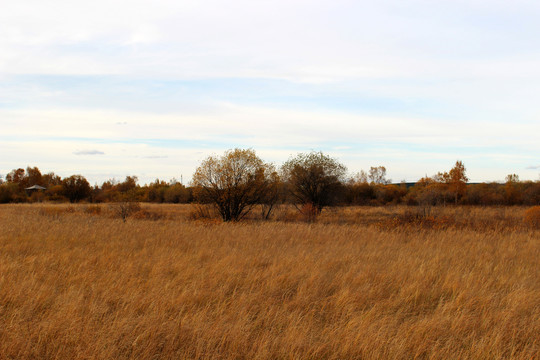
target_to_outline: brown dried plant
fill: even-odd
[[[540,285],[539,280],[540,232],[523,226],[523,208],[437,208],[432,216],[449,218],[454,223],[443,228],[415,226],[414,222],[383,227],[377,225],[404,213],[403,207],[344,208],[320,213],[317,224],[297,221],[253,221],[212,225],[187,220],[190,206],[166,205],[143,205],[144,210],[170,214],[159,221],[131,219],[122,227],[104,211],[98,216],[84,212],[84,205],[73,206],[74,212],[56,212],[54,219],[36,205],[9,205],[0,207],[0,359],[421,359],[538,359],[540,354]]]

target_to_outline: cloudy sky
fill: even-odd
[[[383,164],[394,181],[414,181],[423,176],[450,169],[457,159],[464,161],[471,181],[502,181],[507,174],[516,173],[522,179],[539,180],[540,167],[540,2],[523,0],[383,0],[379,1],[313,0],[156,0],[150,1],[0,0],[0,174],[4,175],[15,167],[37,166],[44,172],[53,171],[62,176],[82,173],[93,183],[137,174],[142,184],[155,179],[183,178],[186,184],[202,158],[236,147],[255,149],[260,157],[278,165],[299,152],[319,150],[340,159],[352,173]]]

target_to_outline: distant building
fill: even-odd
[[[42,190],[46,190],[46,188],[38,185],[33,185],[33,186],[26,188],[25,189],[25,190],[30,191]]]
[[[33,186],[25,188],[27,195],[33,197],[31,198],[36,198],[32,201],[37,201],[41,202],[44,194],[42,194],[43,190],[46,190],[46,188],[39,185],[33,185]]]

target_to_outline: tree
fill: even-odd
[[[369,184],[368,177],[367,173],[363,170],[356,174],[346,182],[345,187],[345,203],[352,205],[367,205],[371,202],[376,198],[375,187]]]
[[[275,172],[274,166],[265,163],[250,149],[236,149],[226,151],[222,157],[211,156],[204,160],[193,175],[194,197],[199,203],[210,203],[214,205],[224,221],[238,221],[248,214],[254,206],[262,201],[272,183],[272,177]]]
[[[431,177],[425,176],[419,180],[409,192],[408,198],[419,205],[423,209],[424,216],[429,215],[432,206],[445,202],[446,185],[440,182],[437,176]]]
[[[356,173],[352,179],[350,179],[353,183],[362,184],[368,184],[368,174],[363,170],[362,170],[358,173]]]
[[[346,167],[334,159],[320,152],[312,152],[308,153],[302,153],[293,158],[288,160],[282,167],[283,178],[288,184],[292,195],[297,204],[301,204],[302,206],[312,208],[316,215],[320,213],[324,207],[335,203],[342,188],[344,177],[346,173]]]
[[[19,188],[18,190],[18,185],[15,183],[10,182],[7,182],[0,184],[0,204],[3,203],[9,203],[18,200],[17,195]]]
[[[89,196],[91,191],[90,185],[87,180],[83,176],[79,175],[73,175],[68,178],[62,179],[63,195],[67,197],[72,203],[77,202]]]
[[[137,185],[138,177],[136,176],[126,176],[125,182],[121,182],[116,185],[118,191],[122,193],[127,193],[136,189]]]
[[[27,195],[24,190],[26,183],[26,174],[24,168],[17,168],[19,169],[14,169],[5,176],[8,187],[4,188],[3,192],[4,192],[3,198],[6,199],[10,198],[10,202],[23,202],[27,201]],[[9,196],[5,195],[9,192]],[[9,191],[5,190],[9,188]]]
[[[284,191],[283,184],[278,173],[272,169],[272,170],[269,174],[267,182],[268,185],[265,192],[262,196],[260,200],[261,206],[261,216],[263,220],[268,220],[276,206],[280,203],[285,196],[283,195]]]
[[[389,183],[390,181],[386,179],[386,168],[383,166],[379,166],[377,167],[372,167],[370,168],[368,177],[372,185],[373,184],[378,184],[385,185]]]
[[[464,165],[461,161],[456,161],[455,165],[450,171],[447,176],[448,180],[447,182],[449,185],[450,191],[454,196],[455,203],[457,206],[458,199],[464,196],[466,192],[466,186],[469,179],[465,174],[466,173],[466,169]]]
[[[418,203],[421,204],[429,204],[433,205],[440,204],[445,204],[453,198],[456,205],[460,199],[464,196],[467,190],[467,183],[468,179],[465,174],[466,170],[465,167],[461,161],[456,161],[455,166],[448,172],[439,172],[431,178],[427,177],[420,179],[414,187],[411,196],[415,196]]]
[[[26,174],[25,181],[26,182],[25,186],[29,186],[38,185],[42,186],[43,185],[43,177],[40,170],[36,167],[32,167],[34,168],[28,166],[26,170]]]
[[[152,202],[163,203],[165,200],[165,194],[169,187],[169,184],[162,180],[156,179],[155,181],[146,186],[146,201]]]
[[[50,187],[54,186],[61,185],[62,179],[57,175],[53,173],[55,172],[51,172],[42,176],[42,182],[45,187]]]
[[[522,202],[522,194],[521,185],[518,174],[510,174],[506,176],[505,191],[505,201],[507,205],[516,205]]]
[[[9,182],[16,183],[18,184],[22,182],[25,176],[25,170],[22,168],[18,168],[20,169],[15,169],[6,175],[6,181]]]
[[[520,182],[519,177],[517,174],[510,174],[506,176],[505,181],[507,183],[518,183]]]
[[[190,199],[191,195],[189,190],[185,186],[180,183],[174,183],[166,188],[163,194],[163,201],[169,203],[188,203]]]

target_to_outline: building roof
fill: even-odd
[[[24,189],[27,190],[44,190],[47,188],[38,185],[34,185],[32,186]]]

